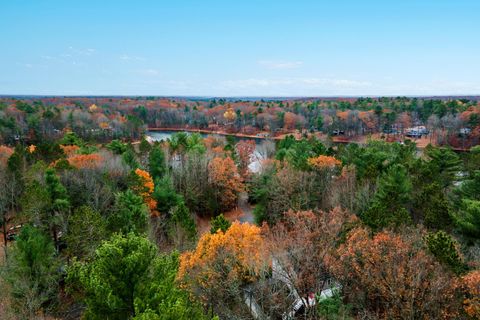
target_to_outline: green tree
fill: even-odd
[[[457,225],[464,234],[470,237],[480,239],[480,201],[465,199],[464,198],[461,209],[459,213],[455,215],[455,221]]]
[[[65,217],[70,207],[67,191],[56,174],[54,168],[48,168],[45,172],[45,179],[46,189],[49,195],[49,206],[43,219],[43,223],[51,233],[56,247],[58,248],[58,233],[65,219]]]
[[[154,192],[152,196],[157,202],[157,208],[159,212],[168,215],[171,209],[178,205],[183,199],[181,195],[177,194],[173,186],[171,178],[167,175],[160,179],[156,181]]]
[[[419,220],[423,220],[424,225],[429,228],[438,229],[444,229],[450,227],[453,222],[451,215],[451,206],[439,183],[433,183],[427,185],[415,193],[413,204],[414,212],[419,212]]]
[[[132,146],[130,144],[122,155],[122,159],[131,169],[135,169],[139,168],[139,163],[138,163],[136,155]]]
[[[143,138],[140,143],[139,146],[139,151],[142,155],[143,154],[149,153],[152,148],[152,147],[148,141],[144,138]]]
[[[128,145],[118,140],[113,140],[108,144],[106,145],[107,149],[111,150],[113,153],[121,155],[122,154],[127,150]]]
[[[213,234],[220,230],[223,232],[226,232],[227,230],[231,225],[231,223],[225,218],[223,214],[221,214],[211,219],[211,223],[210,221],[211,227],[210,232]]]
[[[439,148],[428,145],[425,149],[425,155],[431,160],[427,163],[430,168],[433,179],[439,182],[442,187],[445,188],[451,186],[453,182],[457,180],[457,175],[462,169],[462,163],[459,157],[451,150],[447,148]]]
[[[175,241],[177,245],[182,246],[187,242],[195,239],[197,233],[196,226],[195,222],[193,218],[185,204],[184,201],[180,201],[171,211],[170,222],[170,235]]]
[[[108,218],[108,229],[112,232],[117,232],[119,231],[125,234],[130,232],[141,233],[145,231],[148,214],[148,209],[144,203],[143,198],[129,189],[127,191],[116,194],[115,199],[115,203],[111,212]]]
[[[152,148],[149,155],[149,172],[154,181],[156,181],[159,179],[163,178],[166,172],[166,164],[165,155],[160,144],[155,144]]]
[[[83,292],[87,309],[84,315],[86,319],[181,319],[203,319],[201,309],[195,304],[190,301],[187,294],[176,287],[175,280],[178,267],[178,255],[174,253],[170,255],[158,255],[155,246],[144,237],[130,233],[126,235],[115,234],[110,240],[105,242],[97,249],[93,260],[89,263],[76,263],[68,269],[67,283]]]
[[[23,319],[33,319],[39,310],[47,306],[46,303],[55,297],[58,285],[59,275],[58,269],[59,265],[53,243],[41,230],[29,225],[25,225],[17,239],[8,258],[3,277],[9,284],[12,306],[17,316]]]
[[[456,191],[456,192],[461,198],[465,198],[475,200],[480,200],[480,170],[475,170],[470,177],[463,181]]]
[[[427,246],[434,256],[442,263],[446,264],[453,271],[458,274],[465,270],[465,266],[462,260],[458,250],[458,244],[450,235],[443,231],[439,231],[434,233],[429,233],[425,238]]]
[[[70,255],[82,258],[87,258],[93,255],[94,252],[100,241],[104,239],[105,233],[105,222],[99,213],[88,206],[82,206],[75,209],[72,215],[68,219],[68,230],[65,236],[67,245],[67,251]]]
[[[407,207],[410,200],[410,194],[412,187],[410,180],[405,167],[397,164],[389,168],[380,178],[378,182],[377,191],[374,196],[371,205],[361,217],[367,225],[375,229],[380,229],[389,226],[398,226],[404,223],[408,223],[411,220]]]

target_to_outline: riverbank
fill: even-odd
[[[254,135],[239,133],[231,133],[224,131],[190,128],[174,128],[162,127],[160,128],[149,128],[146,130],[153,132],[193,132],[197,133],[227,136],[231,136],[239,138],[262,140],[281,140],[290,135],[294,136],[296,140],[300,140],[305,136],[297,130],[289,132],[284,132],[275,136],[270,136],[270,132],[259,132],[258,134]],[[332,142],[338,144],[348,144],[350,143],[365,144],[370,140],[374,140],[390,142],[401,142],[406,139],[409,139],[416,143],[417,149],[422,150],[429,144],[436,145],[429,136],[423,136],[419,138],[410,138],[403,135],[391,136],[387,135],[387,139],[382,139],[383,134],[378,133],[367,135],[350,137],[344,136],[334,136],[330,137]],[[314,133],[309,133],[308,136],[313,136],[325,142],[328,138],[328,135],[321,132],[316,132]],[[449,147],[456,152],[469,152],[469,149],[461,148],[455,148]]]

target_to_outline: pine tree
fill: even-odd
[[[432,253],[440,262],[445,264],[451,268],[455,273],[460,273],[465,270],[465,266],[462,260],[458,250],[458,244],[450,235],[443,231],[439,231],[435,233],[429,233],[425,238],[427,246]]]
[[[211,227],[210,232],[213,234],[220,230],[220,231],[225,232],[226,232],[229,227],[231,226],[231,223],[225,218],[223,214],[221,214],[211,219],[211,223],[210,221]]]
[[[114,207],[108,219],[108,227],[110,231],[115,232],[119,231],[125,234],[130,232],[141,233],[145,231],[148,214],[148,210],[141,196],[135,194],[132,190],[129,189],[125,192],[119,193],[116,195]]]
[[[438,183],[432,183],[424,187],[416,193],[415,192],[413,210],[419,212],[419,220],[422,220],[426,227],[434,229],[444,229],[449,227],[452,225],[451,210],[452,210],[450,204],[441,187]]]
[[[10,284],[10,292],[12,299],[14,311],[19,318],[30,319],[34,319],[44,303],[55,297],[58,284],[58,270],[59,264],[57,260],[53,243],[41,230],[29,225],[25,225],[17,239],[13,247],[6,264],[3,276],[6,281]]]
[[[155,181],[162,178],[165,175],[166,171],[166,166],[165,155],[160,144],[155,144],[152,148],[149,155],[149,172],[152,177]]]
[[[59,229],[63,224],[66,214],[70,207],[70,203],[66,188],[63,186],[53,168],[48,168],[45,172],[45,177],[46,189],[49,195],[50,200],[49,207],[45,215],[42,219],[44,224],[52,234],[55,245],[57,249],[59,245],[58,236]]]
[[[455,215],[455,221],[457,225],[464,234],[471,237],[475,238],[480,239],[480,201],[464,199],[462,204],[462,208],[459,213]]]
[[[197,231],[195,222],[190,212],[183,201],[180,201],[178,205],[172,209],[170,220],[173,225],[173,231],[178,235],[179,228],[183,230],[188,240],[192,240],[195,238]]]
[[[444,188],[448,187],[457,179],[456,176],[462,169],[462,162],[458,156],[451,150],[447,148],[440,148],[432,147],[430,144],[425,150],[425,155],[430,158],[428,165],[430,167],[432,174],[432,178],[440,183],[440,185]]]
[[[365,223],[375,229],[380,229],[389,226],[398,226],[404,223],[408,223],[411,220],[407,207],[410,200],[410,194],[412,186],[406,170],[402,165],[393,165],[381,176],[378,182],[378,186],[371,205],[362,216]]]

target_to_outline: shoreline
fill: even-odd
[[[269,132],[260,132],[261,136],[238,133],[229,133],[225,131],[219,131],[204,129],[182,128],[155,127],[157,128],[147,128],[147,131],[155,132],[155,131],[178,132],[192,132],[208,134],[213,134],[225,136],[232,136],[240,138],[258,139],[265,140],[281,140],[289,135],[293,135],[298,140],[302,140],[302,135],[298,132],[290,132],[282,133],[276,136],[270,136]],[[331,138],[333,143],[342,144],[356,143],[357,144],[364,144],[368,141],[368,136],[361,136],[354,138],[345,138],[336,136]],[[422,150],[431,142],[426,138],[414,139],[409,139],[417,144],[417,149]],[[470,152],[470,149],[462,148],[455,148],[448,146],[437,146],[440,147],[447,147],[456,152]],[[320,132],[316,132],[313,136],[320,139],[326,135]],[[373,140],[385,141],[377,137],[378,134],[374,134],[369,137]],[[392,143],[396,141],[387,141],[386,142]],[[438,145],[432,143],[433,147]],[[269,136],[265,136],[267,133]]]

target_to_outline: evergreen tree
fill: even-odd
[[[140,143],[139,146],[139,150],[141,154],[145,154],[149,153],[152,148],[152,147],[148,141],[144,138],[143,138]]]
[[[451,207],[441,187],[438,183],[432,183],[422,188],[419,192],[415,193],[414,197],[413,212],[419,212],[419,220],[422,220],[426,227],[436,229],[444,229],[450,227],[453,222],[451,216]]]
[[[160,213],[165,214],[169,214],[170,210],[179,204],[183,199],[181,195],[177,194],[174,188],[170,176],[165,176],[156,182],[154,192],[152,196],[157,202],[157,208]]]
[[[77,263],[68,269],[67,284],[83,293],[87,309],[84,315],[86,319],[178,319],[203,319],[203,315],[199,306],[191,302],[187,293],[177,288],[175,282],[178,266],[178,254],[164,255],[158,256],[156,247],[145,238],[131,233],[127,235],[117,234],[98,248],[93,259],[90,263]]]
[[[173,225],[172,229],[177,235],[179,232],[179,228],[183,230],[188,240],[193,240],[196,236],[196,224],[184,202],[185,201],[180,201],[172,210],[170,220]]]
[[[46,187],[49,197],[49,206],[45,216],[43,216],[42,222],[52,234],[55,245],[58,248],[59,243],[58,238],[58,233],[65,219],[65,216],[68,211],[70,206],[67,191],[60,181],[53,168],[48,168],[45,172],[45,181]]]
[[[130,144],[122,155],[122,158],[125,163],[133,170],[139,168],[139,164],[137,160],[136,155],[132,146]]]
[[[94,251],[102,239],[104,239],[105,233],[105,222],[99,213],[88,206],[82,206],[75,209],[72,215],[68,219],[68,230],[65,236],[67,245],[66,251],[72,256],[75,256],[79,258],[87,258],[93,255]]]
[[[473,238],[480,239],[480,201],[464,199],[462,205],[462,207],[459,213],[455,215],[455,221],[457,225],[464,234],[468,236]]]
[[[471,176],[469,178],[462,182],[462,183],[456,191],[457,194],[462,198],[470,199],[475,200],[480,200],[480,170],[475,170]]]
[[[125,192],[118,193],[115,198],[115,203],[112,211],[108,219],[108,228],[111,232],[115,232],[119,231],[125,234],[130,232],[141,233],[145,231],[148,214],[148,209],[144,203],[143,198],[129,189]]]
[[[225,218],[223,214],[221,214],[211,219],[211,223],[210,221],[211,227],[210,232],[213,234],[217,232],[219,230],[223,232],[226,232],[227,230],[231,225],[231,223]]]
[[[462,169],[462,163],[459,157],[451,150],[447,148],[438,148],[428,145],[425,149],[425,155],[430,158],[428,165],[430,168],[432,176],[430,177],[439,182],[442,187],[445,188],[451,186],[453,182],[457,180],[457,175]]]
[[[152,148],[149,155],[149,172],[152,177],[155,182],[159,179],[163,178],[166,172],[166,164],[165,155],[160,144],[155,144]]]
[[[30,319],[34,319],[40,309],[46,305],[46,303],[55,297],[59,278],[59,264],[57,260],[53,243],[41,230],[29,225],[25,225],[17,239],[8,258],[4,271],[4,278],[10,285],[10,293],[12,301],[12,306],[16,314],[19,318]]]
[[[450,268],[456,273],[460,273],[465,270],[465,266],[458,251],[458,245],[454,239],[450,235],[443,231],[439,231],[435,233],[429,233],[425,238],[427,246],[434,256],[441,262],[445,264]]]
[[[371,205],[362,216],[365,223],[375,229],[380,229],[389,226],[398,226],[404,223],[408,223],[411,220],[407,207],[410,200],[410,194],[412,186],[406,170],[403,166],[397,164],[389,168],[380,178],[378,182],[377,191],[374,196]]]

